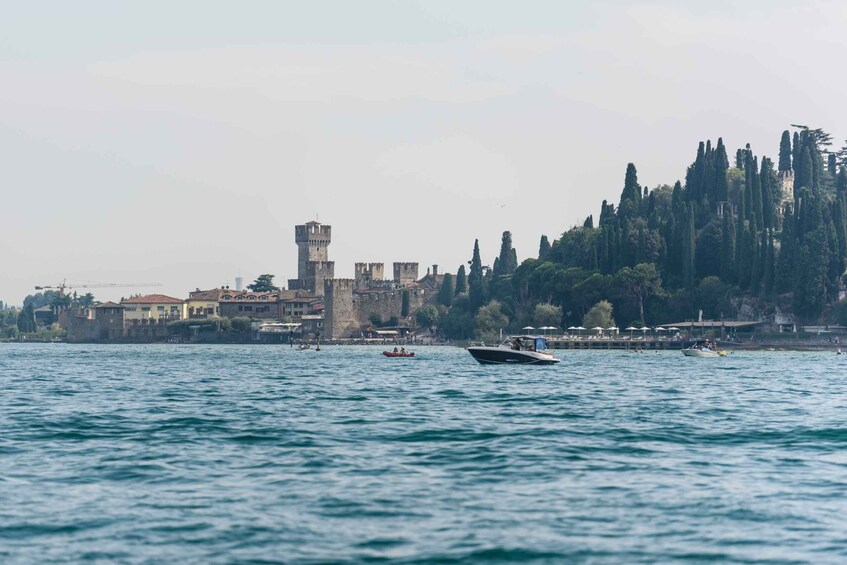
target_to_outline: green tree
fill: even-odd
[[[637,303],[641,324],[645,325],[645,304],[652,296],[663,295],[662,280],[654,263],[641,263],[632,268],[624,267],[614,277],[614,284]]]
[[[540,239],[539,250],[539,259],[544,258],[550,250],[551,246],[548,239],[546,235],[542,235]]]
[[[503,313],[501,304],[495,300],[492,301],[480,308],[475,317],[475,321],[477,330],[477,335],[484,339],[491,339],[499,335],[499,331],[507,327],[509,323],[508,317]]]
[[[720,319],[722,314],[727,316],[730,312],[730,305],[728,299],[731,287],[715,276],[709,276],[701,280],[694,292],[694,305],[697,310],[703,310],[704,318],[714,320]]]
[[[21,333],[26,333],[34,332],[36,328],[33,303],[31,301],[19,312],[17,320],[17,327]]]
[[[443,278],[438,293],[437,300],[439,304],[449,307],[451,304],[455,293],[455,289],[453,275],[449,273],[446,273]]]
[[[512,235],[510,231],[504,231],[502,235],[500,253],[495,263],[493,270],[493,275],[497,276],[510,275],[517,267],[514,255],[514,251],[512,245]]]
[[[273,284],[274,275],[268,274],[262,274],[251,284],[247,286],[248,289],[255,292],[274,292],[280,289]]]
[[[439,318],[439,311],[434,305],[425,305],[416,311],[415,316],[416,323],[421,327],[431,328],[437,325]]]
[[[469,295],[471,310],[474,311],[478,310],[486,301],[486,294],[484,284],[482,264],[480,256],[478,238],[475,242],[472,259],[470,263],[470,272],[468,278]]]
[[[401,318],[405,318],[409,316],[410,310],[410,295],[409,290],[404,289],[401,294],[401,310],[400,314]]]
[[[601,327],[605,328],[617,326],[612,316],[613,312],[613,307],[611,303],[605,300],[602,300],[593,305],[583,318],[582,323],[585,328]]]
[[[792,167],[791,164],[791,156],[792,156],[790,132],[786,129],[782,134],[780,143],[779,156],[778,171],[783,172],[790,171]]]
[[[533,318],[536,327],[541,327],[548,326],[559,327],[562,321],[563,312],[562,311],[562,307],[547,303],[536,304],[534,311]]]
[[[467,285],[466,270],[464,265],[461,265],[458,269],[455,284],[455,295],[462,294],[468,292]]]

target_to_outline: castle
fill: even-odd
[[[328,339],[359,337],[361,328],[369,324],[372,318],[387,320],[400,317],[404,294],[408,295],[410,317],[425,304],[434,303],[443,275],[439,276],[435,265],[423,280],[418,278],[419,268],[418,262],[393,262],[393,279],[385,279],[385,267],[383,263],[355,262],[353,279],[337,279],[334,275],[334,262],[329,260],[328,248],[331,243],[331,227],[314,221],[295,226],[295,242],[298,247],[298,279],[288,279],[289,290],[302,290],[324,299],[324,337]]]

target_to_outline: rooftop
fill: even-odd
[[[152,294],[150,295],[122,299],[121,304],[182,304],[183,300],[160,294]]]

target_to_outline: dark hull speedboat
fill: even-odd
[[[542,337],[528,336],[511,336],[497,346],[471,346],[466,349],[480,364],[518,364],[551,365],[561,361],[552,355],[547,348],[546,339]]]

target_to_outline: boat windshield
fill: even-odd
[[[535,350],[538,351],[543,351],[547,350],[547,343],[545,338],[535,338]]]

